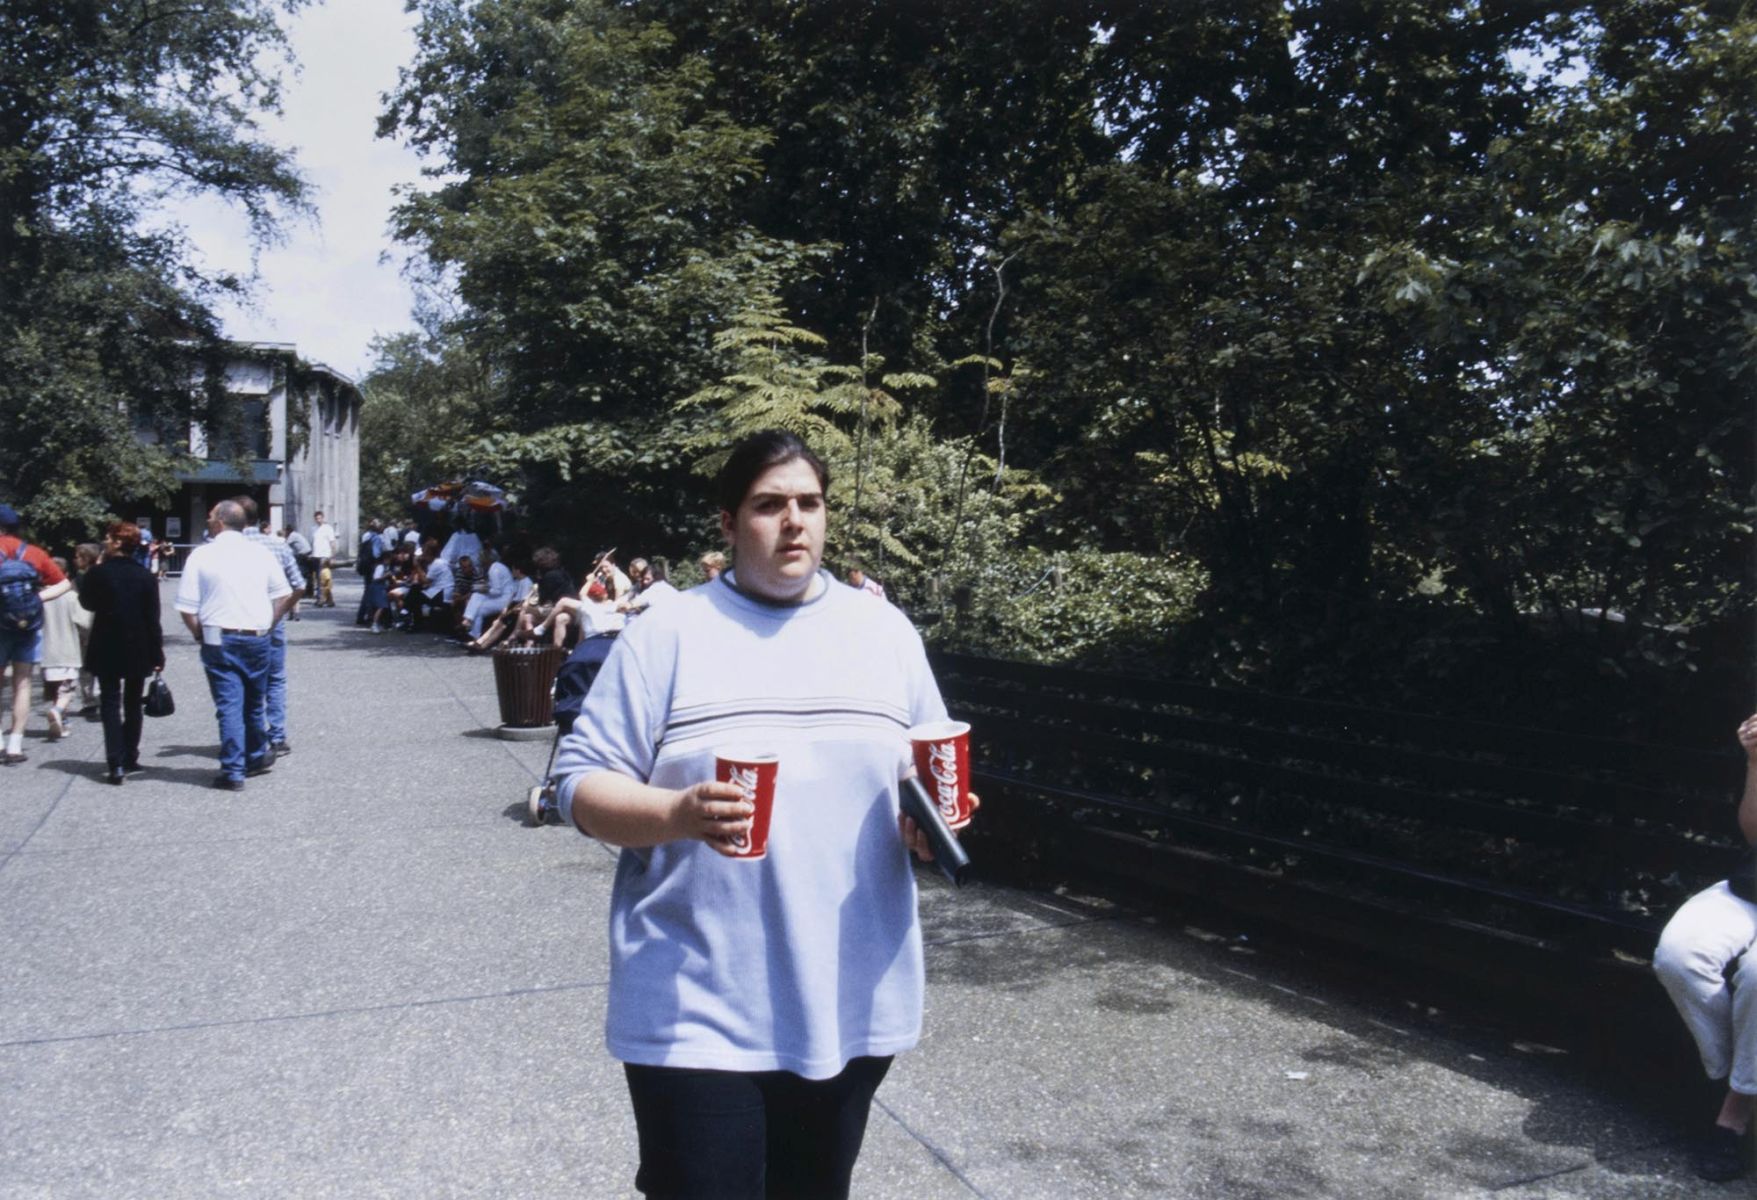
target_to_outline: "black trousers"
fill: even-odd
[[[854,1058],[837,1077],[813,1081],[785,1071],[750,1073],[624,1065],[639,1137],[640,1164],[635,1187],[651,1200],[847,1200],[874,1093],[893,1062],[890,1056]]]
[[[138,761],[142,731],[145,676],[127,676],[99,675],[100,711],[103,728],[107,764],[110,768],[125,767]]]

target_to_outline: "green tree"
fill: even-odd
[[[1109,658],[1157,627],[1179,661],[1237,679],[1462,705],[1529,693],[1538,712],[1584,678],[1708,661],[1697,633],[1738,621],[1750,515],[1752,21],[1740,4],[1583,0],[1560,6],[1437,6],[1417,0],[1171,5],[1004,0],[999,7],[609,0],[429,0],[421,50],[384,122],[436,154],[443,180],[405,204],[403,232],[458,280],[468,310],[458,329],[507,384],[488,429],[457,456],[523,474],[531,494],[654,538],[698,539],[707,447],[751,423],[789,424],[823,440],[854,495],[835,498],[853,528],[840,553],[884,562],[889,587],[945,614],[947,636],[1001,646],[1006,622],[1080,623],[1079,652]],[[1020,602],[1057,560],[1099,577],[1106,555],[1133,581],[1056,615]],[[1625,611],[1638,637],[1544,640],[1584,609]],[[1159,620],[1122,610],[1160,594]],[[886,373],[938,382],[893,389]]]
[[[362,383],[361,450],[361,506],[368,513],[400,513],[416,490],[447,481],[458,468],[454,448],[472,432],[490,427],[498,393],[491,369],[448,329],[444,315],[428,304],[417,313],[420,330],[377,338],[371,343],[375,362]]]
[[[610,4],[531,0],[486,0],[469,6],[440,1],[421,6],[420,57],[408,68],[381,121],[381,133],[402,136],[432,156],[443,183],[405,197],[397,212],[398,233],[455,282],[464,311],[452,327],[494,373],[498,398],[490,427],[456,447],[450,461],[516,485],[532,501],[536,518],[564,527],[572,513],[590,513],[591,540],[678,549],[700,537],[701,486],[686,448],[694,428],[675,403],[713,380],[719,365],[713,337],[768,284],[803,270],[819,251],[765,236],[741,219],[738,200],[759,174],[769,132],[740,125],[712,103],[709,66],[698,58],[671,67],[673,40],[666,30]]]
[[[198,271],[180,230],[164,223],[160,201],[173,194],[214,194],[243,208],[258,239],[272,236],[277,215],[301,203],[305,189],[288,155],[260,138],[254,118],[278,107],[277,56],[284,48],[278,17],[302,1],[241,0],[229,5],[176,6],[144,0],[7,0],[0,8],[0,280],[0,493],[19,505],[40,535],[57,540],[87,535],[123,500],[168,495],[181,454],[179,433],[199,419],[223,438],[237,415],[218,402],[224,348],[209,306],[218,293],[240,291],[244,281]]]
[[[635,423],[658,417],[710,377],[715,331],[754,294],[757,274],[801,261],[803,250],[755,233],[737,215],[736,197],[758,174],[767,131],[740,126],[710,103],[707,67],[698,61],[664,69],[673,39],[659,26],[639,23],[612,5],[551,0],[487,0],[470,6],[436,2],[422,8],[422,58],[407,71],[380,126],[434,156],[443,185],[407,196],[397,210],[398,233],[454,277],[467,313],[458,330],[503,373],[507,422],[521,433],[584,420]]]
[[[1199,609],[1216,665],[1228,673],[1383,698],[1428,685],[1427,703],[1466,686],[1479,704],[1495,692],[1554,696],[1538,679],[1558,653],[1534,642],[1536,610],[1625,609],[1651,625],[1699,624],[1732,616],[1749,496],[1750,199],[1751,21],[1732,5],[1580,4],[1564,12],[1317,2],[1220,9],[1144,6],[1116,26],[1103,52],[1116,63],[1104,112],[1129,147],[1124,160],[1090,173],[1074,201],[1044,209],[1009,233],[1023,274],[1012,344],[1037,367],[1016,451],[1067,498],[1046,533],[1119,549],[1188,547],[1211,577]],[[1658,653],[1646,646],[1600,647],[1613,670]],[[1505,670],[1478,671],[1489,648]]]

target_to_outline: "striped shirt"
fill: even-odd
[[[290,587],[295,591],[303,591],[306,582],[292,550],[284,539],[265,533],[255,528],[247,528],[242,531],[245,538],[269,550],[283,571]]]

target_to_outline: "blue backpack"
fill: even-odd
[[[43,621],[43,604],[38,592],[40,576],[36,568],[23,558],[24,545],[22,540],[10,556],[0,551],[0,627],[12,632],[29,633],[41,628]]]

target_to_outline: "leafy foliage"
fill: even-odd
[[[140,0],[84,0],[75,4],[8,0],[0,14],[0,280],[0,494],[19,503],[40,538],[56,540],[88,537],[122,500],[165,498],[181,458],[178,435],[199,419],[223,440],[234,427],[237,413],[218,403],[224,347],[208,306],[217,293],[241,289],[238,278],[204,276],[192,264],[180,231],[158,219],[158,201],[179,191],[218,195],[242,207],[259,239],[271,237],[278,213],[302,203],[303,185],[287,155],[259,138],[253,118],[278,105],[279,14],[298,5],[260,0],[178,7]]]
[[[363,385],[361,424],[361,507],[366,514],[401,513],[416,490],[451,479],[459,465],[453,460],[460,433],[483,428],[490,422],[496,392],[490,370],[445,329],[442,316],[430,309],[423,314],[422,331],[375,339],[373,346],[376,360]]]
[[[1750,369],[1757,286],[1751,247],[1757,23],[1739,4],[1590,0],[1550,9],[1312,0],[1195,6],[1005,0],[999,7],[526,0],[428,0],[421,45],[382,126],[436,154],[436,186],[405,198],[400,231],[457,280],[465,311],[452,330],[490,367],[497,398],[480,434],[453,455],[520,473],[559,525],[576,510],[608,531],[699,549],[705,528],[701,473],[736,432],[769,423],[806,432],[836,467],[837,558],[863,560],[941,639],[1002,652],[1153,662],[1212,677],[1391,703],[1535,716],[1721,712],[1748,673],[1752,504]],[[1032,589],[1057,560],[1121,585]]]

